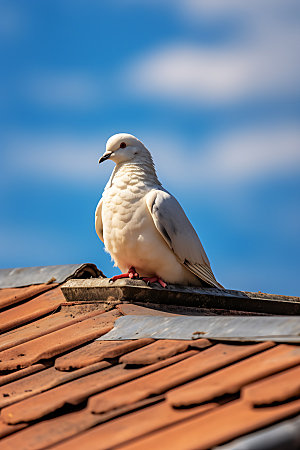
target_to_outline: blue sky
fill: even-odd
[[[177,197],[200,236],[218,280],[228,288],[299,295],[300,251],[300,210],[299,206],[300,176],[300,92],[299,77],[300,9],[298,0],[253,0],[247,3],[236,0],[114,0],[99,3],[95,0],[1,1],[0,6],[0,134],[1,162],[0,268],[9,267],[94,262],[108,275],[117,273],[94,232],[94,211],[113,166],[112,161],[98,167],[97,160],[102,154],[109,136],[118,132],[129,132],[140,138],[152,152],[162,184]]]

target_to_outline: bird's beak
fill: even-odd
[[[109,153],[104,153],[102,157],[100,158],[98,162],[99,162],[99,164],[106,160],[110,158],[111,154],[111,152],[107,152]]]

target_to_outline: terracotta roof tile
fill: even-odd
[[[2,351],[36,338],[58,330],[99,314],[100,311],[106,312],[100,308],[98,310],[89,312],[76,313],[76,315],[67,309],[57,312],[38,320],[34,321],[34,322],[4,333],[0,337],[0,351]]]
[[[158,402],[156,398],[141,402],[129,407],[120,409],[112,413],[101,415],[92,414],[85,408],[81,410],[62,415],[52,418],[43,420],[18,433],[12,435],[1,441],[1,450],[14,450],[20,448],[23,450],[39,450],[53,445],[87,430],[100,423],[103,423],[128,413]],[[6,425],[6,427],[20,427],[25,424],[17,425]]]
[[[29,322],[49,313],[56,310],[65,300],[61,291],[60,288],[55,288],[36,297],[35,298],[13,308],[0,313],[0,331],[1,333],[19,326]]]
[[[300,395],[300,366],[296,367],[259,381],[246,387],[242,391],[242,397],[254,406],[269,405],[278,402],[283,402]]]
[[[118,386],[111,390],[94,396],[89,399],[89,409],[95,413],[103,413],[116,408],[127,405],[150,396],[160,394],[179,385],[243,358],[268,348],[269,343],[263,343],[245,346],[238,346],[223,344],[219,344],[213,347],[203,351],[188,359],[149,375],[137,379],[125,385]]]
[[[184,386],[172,391],[168,395],[168,401],[174,406],[178,407],[190,405],[194,405],[213,400],[215,398],[227,394],[232,394],[238,392],[243,386],[252,382],[300,363],[300,346],[286,345],[282,344],[273,348],[219,371],[206,377],[197,380]]]
[[[101,362],[73,372],[64,372],[58,371],[53,367],[44,370],[26,377],[25,377],[1,387],[0,390],[0,407],[2,408],[30,397],[53,388],[67,382],[77,379],[81,377],[98,371],[111,366],[108,362]]]
[[[294,345],[268,343],[252,344],[234,342],[226,344],[213,342],[203,338],[191,341],[172,339],[154,341],[148,338],[142,339],[114,341],[94,340],[113,327],[115,319],[121,315],[152,315],[155,322],[156,317],[193,313],[191,308],[171,308],[161,312],[154,304],[149,307],[128,303],[110,304],[111,311],[104,312],[106,305],[101,302],[80,302],[73,304],[66,302],[59,287],[51,285],[39,285],[23,288],[0,290],[0,328],[7,331],[0,336],[0,404],[1,411],[0,424],[1,450],[56,448],[60,449],[79,448],[98,449],[102,448],[151,449],[155,448],[174,449],[207,448],[221,444],[299,413],[300,409],[299,390],[300,348]]]
[[[1,420],[0,421],[0,439],[24,428],[28,426],[27,424],[8,425]],[[2,447],[2,444],[1,445]]]
[[[67,354],[56,359],[55,364],[55,368],[59,370],[71,370],[80,368],[103,360],[107,358],[111,359],[145,346],[153,342],[153,339],[145,339],[124,341],[95,341],[81,348]]]
[[[113,326],[115,319],[121,314],[115,310],[103,314],[101,310],[98,315],[67,327],[16,346],[10,349],[0,352],[0,370],[14,370],[18,368],[26,367],[42,359],[48,359],[94,339],[108,332]]]
[[[165,450],[189,450],[193,449],[204,450],[226,442],[244,434],[252,432],[253,430],[260,429],[299,412],[300,410],[300,400],[281,405],[263,408],[253,408],[246,402],[242,400],[238,400],[214,409],[206,413],[161,431],[156,432],[149,436],[137,440],[130,444],[119,447],[123,450],[152,450],[158,448],[162,448]]]
[[[38,285],[34,285],[26,287],[16,288],[0,289],[0,309],[5,308],[14,305],[37,295],[45,291],[52,289],[57,285],[53,284],[40,284]]]
[[[123,303],[125,304],[121,304],[117,305],[117,307],[123,315],[141,315],[162,316],[174,316],[178,314],[161,311],[153,308],[145,307],[139,305],[127,303]]]
[[[29,367],[9,373],[5,375],[0,376],[0,386],[2,386],[28,376],[35,373],[45,369],[49,367],[49,364],[43,363],[38,363],[40,364],[35,364]]]
[[[210,410],[216,406],[215,404],[208,404],[192,409],[176,410],[170,407],[165,401],[158,404],[117,419],[96,427],[91,430],[84,433],[78,437],[70,440],[55,447],[56,449],[65,450],[77,448],[87,448],[90,450],[104,450],[108,448],[114,448],[131,440],[160,429],[177,423],[191,417],[200,415]],[[166,448],[160,445],[152,448]]]
[[[127,364],[140,365],[145,365],[152,364],[159,361],[175,355],[176,354],[183,352],[187,350],[189,346],[185,341],[171,340],[159,340],[144,348],[142,348],[125,355],[120,358],[120,362]]]
[[[90,396],[96,393],[154,371],[194,355],[196,351],[191,351],[173,357],[161,362],[139,369],[126,369],[120,364],[99,372],[94,373],[69,382],[55,388],[34,396],[30,393],[30,398],[27,398],[20,403],[15,404],[2,409],[1,414],[2,419],[7,423],[12,424],[36,420],[60,408],[66,404],[77,405],[84,401]],[[79,371],[71,372],[63,372],[57,371],[61,380],[65,380],[69,379],[73,376],[75,378]],[[50,386],[44,387],[48,390],[51,386],[51,381],[49,381]],[[80,370],[86,370],[93,366],[89,366]],[[97,364],[109,364],[103,362]],[[23,391],[23,397],[27,393]]]

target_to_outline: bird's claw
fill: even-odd
[[[115,281],[119,279],[125,278],[134,279],[139,279],[139,275],[136,271],[134,267],[130,267],[127,273],[122,274],[114,276],[109,279],[109,283],[113,283]]]

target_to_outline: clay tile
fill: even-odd
[[[204,414],[212,409],[217,405],[211,404],[203,405],[197,408],[182,410],[174,410],[164,402],[158,404],[132,413],[108,422],[94,428],[57,446],[57,449],[71,450],[75,448],[87,448],[90,450],[105,450],[109,448],[115,448],[141,436],[150,434],[160,429],[170,426],[179,424],[183,421],[197,415]],[[170,448],[166,446],[158,446],[152,448]]]
[[[121,312],[124,315],[145,315],[150,316],[148,315],[155,316],[176,316],[177,314],[161,311],[157,309],[142,306],[130,303],[122,303],[118,305],[117,306],[117,307]]]
[[[152,364],[159,361],[170,357],[176,354],[186,351],[188,348],[189,344],[184,341],[176,340],[159,340],[147,346],[137,350],[125,355],[120,358],[120,362],[127,364],[139,365],[143,365]]]
[[[13,308],[0,313],[0,333],[24,324],[29,322],[44,315],[56,310],[65,300],[60,288],[55,288],[36,297],[35,298]]]
[[[248,345],[240,346],[220,344],[199,353],[195,350],[194,356],[176,364],[133,381],[125,385],[119,386],[113,389],[108,392],[104,392],[89,399],[89,409],[95,413],[103,413],[151,396],[160,394],[179,385],[187,382],[242,358],[257,352],[265,348],[266,343],[257,345]]]
[[[287,401],[300,395],[300,366],[296,367],[267,378],[245,387],[242,392],[242,398],[254,406],[270,405],[271,404]]]
[[[38,285],[34,285],[26,287],[14,288],[10,288],[0,289],[0,308],[4,308],[18,303],[27,299],[34,297],[43,292],[52,289],[56,285],[50,284],[52,285],[44,284],[40,284]]]
[[[213,409],[201,415],[187,419],[178,424],[164,428],[156,432],[152,433],[123,445],[121,450],[152,450],[158,448],[166,448],[174,450],[192,449],[203,450],[217,446],[240,436],[275,423],[300,411],[300,400],[270,408],[253,408],[245,401],[238,400]],[[95,450],[96,446],[91,445],[88,450]],[[60,450],[69,448],[61,445]],[[73,444],[75,449],[76,448],[74,439]]]
[[[4,333],[0,336],[0,351],[16,346],[28,341],[58,330],[99,314],[101,311],[105,312],[105,309],[98,308],[98,310],[73,314],[66,309],[51,314],[41,319],[36,320],[15,330]]]
[[[127,370],[120,364],[108,368],[109,363],[104,361],[91,366],[86,367],[73,372],[64,372],[56,371],[61,385],[53,388],[53,379],[48,380],[48,385],[45,383],[42,390],[49,389],[37,395],[33,392],[25,392],[24,388],[20,394],[24,399],[23,401],[15,404],[11,404],[17,401],[16,397],[12,400],[8,398],[0,400],[0,407],[6,399],[6,403],[11,405],[2,409],[1,416],[6,423],[13,424],[32,421],[41,418],[46,415],[57,410],[66,404],[73,405],[78,405],[92,395],[98,392],[103,391],[119,384],[124,383],[133,379],[175,363],[195,353],[192,351],[177,355],[164,361],[142,368]],[[41,382],[35,380],[33,389],[41,389]],[[106,370],[97,371],[108,366]],[[5,393],[10,386],[7,384]],[[16,391],[14,385],[12,394]],[[98,370],[93,369],[94,366],[98,367]]]
[[[151,339],[139,339],[141,340],[119,341],[95,341],[81,348],[67,354],[56,359],[55,368],[59,370],[71,370],[79,368],[107,359],[112,359],[131,351],[149,344],[154,341]]]
[[[167,397],[169,402],[175,407],[179,407],[199,404],[208,401],[226,394],[232,394],[237,392],[245,385],[289,367],[294,366],[300,362],[300,347],[288,345],[280,345],[239,362],[193,382],[168,393]],[[261,351],[267,348],[267,343],[257,344],[256,349]]]
[[[69,326],[60,330],[56,331],[4,351],[0,353],[0,370],[14,370],[18,368],[22,368],[27,367],[42,359],[48,359],[87,342],[96,339],[113,328],[114,322],[120,314],[118,311],[111,311],[107,313],[100,312],[98,315]]]
[[[48,390],[52,389],[51,393],[55,394],[53,388],[62,384],[75,380],[92,373],[102,370],[111,366],[111,364],[107,362],[102,362],[71,372],[62,372],[58,371],[53,367],[44,370],[30,375],[10,383],[0,388],[0,408],[2,408],[25,399],[31,397]]]

